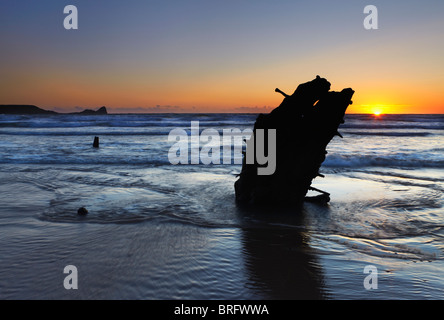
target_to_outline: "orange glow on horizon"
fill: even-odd
[[[87,28],[71,32],[53,26],[53,13],[59,9],[51,4],[39,5],[38,15],[30,10],[23,12],[12,2],[5,5],[5,25],[11,25],[3,31],[0,90],[0,104],[31,104],[44,109],[70,112],[106,106],[109,113],[217,113],[266,113],[278,107],[282,101],[282,96],[274,92],[276,87],[290,95],[301,84],[312,80],[318,75],[331,83],[331,91],[339,92],[345,88],[352,88],[355,92],[352,105],[347,108],[347,114],[444,114],[444,67],[442,60],[444,45],[442,40],[443,20],[440,14],[443,1],[435,1],[436,8],[426,8],[418,2],[419,20],[411,21],[402,14],[392,16],[391,26],[379,31],[369,31],[362,27],[362,23],[344,17],[364,18],[353,5],[335,6],[340,17],[329,10],[319,10],[315,24],[310,16],[314,7],[294,1],[285,1],[286,13],[270,2],[253,6],[241,1],[235,10],[218,2],[195,7],[180,1],[174,6],[157,1],[153,6],[163,8],[158,12],[145,9],[146,1],[128,8],[116,2],[107,6],[107,14],[90,20]],[[150,19],[135,19],[133,14],[153,14]],[[36,17],[40,19],[42,26],[34,29]],[[282,18],[283,12],[293,18],[299,13],[299,19]],[[186,9],[180,19],[176,19],[175,14]],[[91,1],[90,7],[101,8]],[[23,15],[30,15],[34,19],[26,19]],[[427,9],[433,16],[425,15]],[[111,18],[117,22],[108,24]]]
[[[91,75],[91,80],[77,74],[62,81],[54,70],[54,75],[42,77],[37,73],[26,77],[26,81],[22,81],[21,77],[12,78],[11,83],[0,88],[0,94],[3,98],[0,104],[32,104],[45,109],[72,112],[79,108],[92,109],[106,106],[109,113],[133,113],[170,112],[208,113],[217,112],[246,113],[267,113],[279,106],[283,97],[273,91],[277,87],[290,94],[299,84],[314,78],[308,72],[295,79],[289,76],[277,81],[284,72],[273,72],[264,68],[246,75],[239,72],[236,77],[228,76],[221,77],[207,76],[200,79],[168,81],[162,78],[126,77],[103,78],[101,74]],[[326,73],[324,77],[332,83],[331,91],[338,91],[351,86],[355,92],[352,105],[348,107],[347,114],[444,114],[444,93],[439,83],[432,87],[401,80],[397,82],[383,81],[366,83],[353,79],[342,79]]]

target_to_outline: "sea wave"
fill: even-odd
[[[191,122],[199,120],[199,129],[214,128],[222,135],[224,128],[237,128],[241,130],[252,128],[257,115],[251,114],[145,114],[141,115],[114,115],[92,116],[65,115],[40,117],[24,116],[0,116],[0,142],[1,152],[0,163],[55,164],[115,164],[156,165],[169,164],[167,138],[171,131],[176,128],[184,128],[189,135]],[[344,140],[333,140],[329,147],[329,154],[322,165],[326,167],[350,168],[369,167],[444,168],[444,157],[441,140],[444,133],[444,115],[386,115],[379,119],[369,115],[347,115],[345,121],[339,131],[344,135]],[[103,144],[104,148],[100,148],[101,154],[90,154],[92,140],[77,137],[106,136],[107,144]]]
[[[0,128],[36,128],[34,129],[43,128],[86,128],[95,127],[118,128],[140,128],[185,127],[190,127],[191,121],[114,121],[86,121],[64,122],[60,122],[0,122]],[[233,126],[244,126],[249,124],[242,121],[218,121],[210,121],[200,122],[200,125],[208,127]]]
[[[190,127],[191,121],[199,121],[201,125],[214,127],[227,126],[238,126],[253,125],[257,116],[248,115],[224,114],[226,115],[214,114],[209,115],[201,114],[167,115],[148,114],[136,115],[121,115],[111,114],[113,115],[93,116],[65,115],[41,117],[0,115],[0,128],[75,128],[98,127],[121,128],[130,128],[145,127],[149,128],[168,127]]]
[[[59,164],[82,165],[133,165],[138,166],[145,165],[149,166],[154,165],[172,165],[168,159],[168,155],[165,151],[165,155],[149,156],[143,157],[139,155],[134,155],[106,157],[95,157],[72,154],[54,155],[49,156],[43,155],[41,156],[35,155],[19,157],[4,157],[0,159],[0,164],[43,164],[54,165]],[[344,156],[334,155],[329,155],[321,166],[328,168],[365,168],[376,167],[399,168],[444,168],[444,160],[438,159],[431,159],[423,160],[410,157],[379,157],[361,156],[357,155],[353,156],[349,155]],[[233,161],[229,164],[209,164],[212,166],[217,166],[234,165]],[[176,166],[196,166],[192,164],[179,164]]]
[[[335,167],[342,168],[380,167],[391,167],[414,168],[444,168],[444,160],[440,158],[430,159],[425,159],[420,156],[422,155],[395,155],[379,156],[357,155],[339,155],[329,154],[323,164],[323,166],[335,168]]]
[[[121,130],[101,131],[97,130],[81,131],[72,131],[68,130],[60,131],[38,131],[34,130],[16,131],[0,131],[0,135],[25,136],[100,136],[132,136],[160,136],[164,135],[168,136],[170,131],[162,130],[164,131],[141,131]]]
[[[404,137],[425,137],[433,135],[433,133],[429,132],[408,132],[388,131],[347,131],[347,134],[353,135],[364,136],[383,136]]]
[[[389,124],[383,123],[385,124],[365,123],[351,123],[347,124],[340,125],[340,128],[345,129],[359,129],[364,130],[362,129],[371,130],[401,130],[405,129],[412,130],[444,130],[444,125],[435,123],[431,124],[426,124],[422,123],[420,124],[416,123],[406,124],[401,124],[397,123]]]

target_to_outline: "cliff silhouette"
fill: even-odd
[[[53,111],[45,110],[34,105],[0,105],[0,114],[28,115],[50,115],[67,114],[90,115],[104,115],[108,114],[105,106],[102,107],[95,111],[96,110],[87,109],[80,112],[70,113],[60,113]]]

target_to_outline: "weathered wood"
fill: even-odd
[[[257,169],[260,165],[256,163],[248,164],[244,155],[242,169],[238,179],[235,183],[235,190],[236,200],[241,203],[266,204],[274,204],[303,203],[309,189],[318,190],[311,187],[312,180],[320,175],[319,170],[327,155],[326,147],[335,135],[341,136],[338,131],[339,124],[344,123],[344,115],[354,93],[350,87],[339,92],[330,91],[330,83],[325,79],[318,76],[314,80],[299,85],[291,97],[278,89],[274,90],[284,96],[282,103],[268,114],[261,114],[257,117],[253,131],[254,137],[257,129],[276,129],[277,136],[276,145],[276,171],[270,175],[258,175]],[[317,198],[328,202],[330,198],[328,192],[322,192],[322,196]]]
[[[95,148],[99,148],[99,137],[96,136],[94,139],[93,146]]]

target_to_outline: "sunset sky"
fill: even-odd
[[[273,91],[276,87],[291,94],[299,83],[311,80],[317,75],[328,79],[336,92],[351,86],[356,92],[348,113],[444,113],[444,0],[342,1],[254,0],[132,0],[128,1],[102,0],[38,0],[1,0],[0,5],[0,71],[0,104],[33,104],[46,109],[65,111],[106,106],[110,112],[235,112],[262,111],[278,106],[283,97]],[[379,12],[379,30],[366,30],[363,25],[364,17],[363,8],[369,4],[375,5]],[[79,30],[64,30],[65,5],[75,5],[78,9]]]

